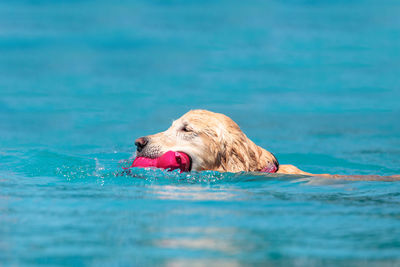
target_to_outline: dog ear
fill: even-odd
[[[248,171],[250,168],[250,164],[249,159],[252,158],[252,152],[249,148],[247,142],[248,139],[241,135],[237,135],[235,136],[230,136],[230,138],[221,140],[221,146],[218,152],[218,157],[220,164],[220,166],[223,171],[230,172]]]
[[[252,171],[256,171],[275,172],[279,169],[279,164],[277,160],[273,154],[262,148],[258,146],[249,139],[244,133],[240,132],[239,134],[230,139],[222,141],[223,146],[219,151],[220,155],[218,155],[220,159],[220,166],[223,171],[229,172]]]
[[[203,133],[207,136],[207,148],[209,157],[204,162],[204,169],[229,172],[252,171],[260,171],[265,168],[270,169],[278,169],[278,164],[276,159],[272,154],[253,143],[242,131],[238,125],[230,118],[222,114],[217,114],[219,117],[219,123],[205,129]]]

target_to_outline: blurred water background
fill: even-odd
[[[307,171],[316,173],[400,175],[400,2],[385,0],[319,1],[306,0],[274,1],[98,1],[2,0],[0,7],[0,261],[5,265],[209,265],[281,264],[307,266],[326,264],[343,265],[398,265],[400,261],[400,184],[395,182],[367,182],[327,181],[323,179],[250,174],[222,174],[210,172],[185,174],[135,170],[133,176],[115,176],[121,169],[120,160],[132,158],[134,138],[164,130],[175,119],[191,109],[200,108],[223,113],[234,119],[252,140],[275,154],[281,163],[291,163]]]

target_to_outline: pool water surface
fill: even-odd
[[[395,266],[400,264],[400,182],[332,180],[314,177],[253,173],[192,172],[183,174],[151,169],[133,169],[129,175],[120,172],[132,161],[135,153],[134,140],[138,137],[162,131],[168,128],[172,121],[191,109],[206,109],[229,115],[254,142],[275,154],[281,164],[293,164],[306,171],[314,173],[389,175],[400,174],[400,2],[368,0],[344,1],[102,1],[83,0],[67,1],[20,1],[2,0],[0,4],[0,266],[50,265],[96,266],[211,265],[366,266]]]

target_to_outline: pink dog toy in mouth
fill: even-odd
[[[190,158],[187,154],[182,152],[168,151],[161,156],[157,158],[151,159],[153,158],[141,157],[136,157],[131,166],[132,167],[152,167],[170,170],[171,171],[179,168],[181,172],[186,172],[190,171],[191,166],[191,162]]]
[[[270,164],[269,166],[265,167],[264,168],[260,170],[260,172],[271,173],[276,173],[278,169],[277,165],[275,164]]]
[[[171,171],[176,169],[180,169],[180,172],[189,172],[191,169],[191,159],[187,154],[182,152],[168,151],[158,158],[136,157],[132,164],[130,168],[133,167],[142,167],[140,168],[151,167],[165,169]],[[270,163],[269,165],[263,168],[260,172],[271,173],[275,173],[278,169],[277,164]]]

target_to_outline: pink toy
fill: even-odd
[[[157,158],[136,157],[131,166],[132,167],[151,167],[165,169],[171,171],[179,168],[181,172],[186,172],[190,171],[191,167],[191,162],[190,158],[187,154],[182,152],[168,151],[161,156]],[[278,165],[270,163],[272,164],[263,168],[260,172],[271,173],[275,173],[278,169]]]
[[[133,162],[131,167],[152,167],[170,170],[180,169],[181,172],[186,172],[190,171],[191,163],[190,159],[188,155],[182,152],[169,151],[165,153],[160,157],[156,158],[136,157]]]
[[[259,171],[261,172],[272,173],[276,173],[278,169],[277,165],[273,164],[269,165],[271,166],[264,167],[264,168]]]

